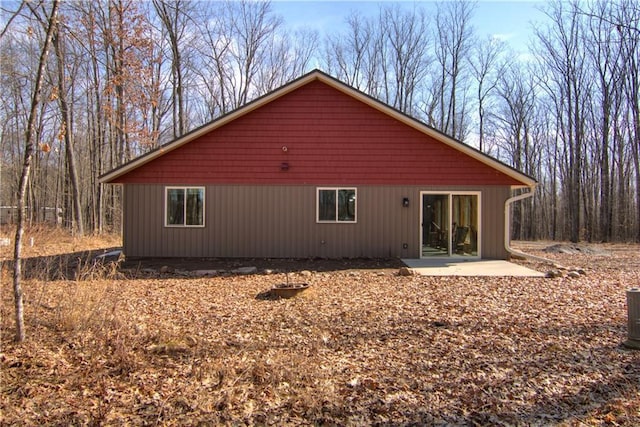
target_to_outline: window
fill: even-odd
[[[165,197],[166,202],[165,223],[166,227],[177,227],[181,226],[188,227],[204,227],[204,187],[167,187]]]
[[[317,222],[356,222],[356,188],[319,188],[317,191]]]

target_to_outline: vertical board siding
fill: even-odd
[[[125,254],[131,257],[231,257],[292,258],[324,257],[329,258],[352,257],[401,257],[416,258],[420,256],[421,221],[420,216],[420,191],[481,191],[482,258],[506,258],[506,252],[503,247],[504,228],[503,223],[504,202],[510,195],[510,188],[493,186],[483,187],[365,186],[349,186],[357,188],[357,223],[316,224],[316,185],[283,185],[267,186],[245,185],[205,185],[205,227],[199,228],[164,227],[164,186],[152,184],[126,184],[124,194],[124,229],[123,238]],[[403,197],[409,197],[410,207],[402,207]]]
[[[493,259],[506,259],[508,254],[504,246],[504,203],[510,196],[512,191],[507,187],[484,187],[482,194],[481,220],[482,222],[481,234],[482,244],[482,258]]]

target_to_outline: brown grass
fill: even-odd
[[[587,275],[576,279],[451,278],[399,277],[390,269],[316,272],[303,279],[312,286],[294,299],[262,300],[259,295],[285,278],[281,274],[203,278],[182,278],[170,275],[142,278],[81,281],[25,281],[27,342],[19,346],[13,343],[12,303],[9,280],[2,279],[2,341],[0,391],[0,424],[37,425],[195,425],[422,424],[503,425],[640,425],[640,354],[620,347],[626,336],[625,288],[640,283],[639,246],[610,246],[611,257],[552,255],[565,265],[587,267]]]
[[[73,236],[63,229],[45,226],[26,228],[23,237],[22,254],[23,276],[28,279],[50,280],[59,279],[90,280],[104,278],[113,278],[118,276],[118,268],[122,260],[96,260],[95,256],[108,250],[119,247],[121,243],[121,237],[109,234],[97,235],[89,235],[81,237]],[[2,274],[7,274],[13,267],[15,229],[4,226],[0,230],[0,236],[10,239],[10,245],[0,246],[0,262],[2,266]]]
[[[66,229],[47,226],[44,225],[26,228],[22,238],[23,244],[22,254],[24,258],[43,257],[48,257],[61,254],[66,254],[89,251],[121,246],[121,238],[113,234],[91,235],[81,237],[73,236]],[[11,243],[7,246],[0,246],[0,260],[13,260],[14,250],[15,227],[5,226],[0,227],[0,237],[9,238]]]

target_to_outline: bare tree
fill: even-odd
[[[591,117],[590,121],[593,128],[592,133],[595,141],[594,154],[594,170],[597,170],[597,182],[590,185],[596,189],[594,198],[599,198],[598,226],[594,229],[599,240],[608,241],[613,238],[613,176],[615,169],[611,156],[613,143],[612,139],[614,135],[613,128],[616,124],[616,113],[619,109],[622,98],[620,89],[623,76],[620,69],[621,59],[621,45],[613,25],[609,22],[607,17],[611,16],[611,2],[598,2],[591,5],[594,9],[594,14],[587,22],[583,43],[587,52],[590,65],[594,73],[594,87],[591,92],[592,100]]]
[[[537,168],[540,159],[539,150],[535,150],[533,136],[537,125],[536,118],[536,107],[537,103],[536,94],[537,86],[529,70],[521,64],[513,63],[500,76],[496,88],[499,97],[495,111],[491,118],[495,122],[497,143],[502,150],[502,156],[508,158],[508,163],[530,175],[539,175],[540,171]],[[533,238],[533,212],[530,206],[531,201],[521,204],[517,204],[513,207],[514,213],[513,235],[515,239]],[[525,210],[529,211],[525,222]]]
[[[57,22],[59,0],[52,0],[51,9],[48,15],[46,32],[38,64],[38,69],[34,86],[25,136],[25,154],[19,188],[17,208],[17,223],[15,236],[14,255],[13,287],[14,293],[16,328],[16,341],[21,342],[25,340],[25,334],[23,308],[23,294],[21,286],[22,271],[21,266],[22,237],[24,232],[24,214],[26,190],[31,170],[33,154],[35,150],[36,142],[35,136],[36,132],[35,126],[36,118],[42,97],[41,88],[50,47]]]
[[[628,144],[634,166],[635,176],[635,206],[631,206],[632,212],[635,212],[635,240],[640,243],[640,7],[636,2],[628,0],[621,0],[617,6],[612,19],[618,32],[622,45],[624,85],[624,92],[629,113],[629,118],[625,126],[628,130]],[[622,179],[618,179],[622,188]]]
[[[403,112],[410,113],[417,112],[416,106],[418,95],[428,71],[428,52],[430,41],[427,20],[424,11],[415,7],[409,10],[395,5],[380,7],[377,18],[367,18],[357,13],[352,13],[347,19],[347,28],[344,32],[329,36],[325,50],[325,62],[329,71],[348,84],[373,96]]]
[[[380,13],[381,22],[387,22],[387,29],[384,34],[385,48],[386,68],[383,74],[385,93],[385,101],[401,111],[411,114],[414,109],[416,91],[420,88],[428,71],[427,65],[429,57],[427,51],[430,43],[425,14],[421,9],[415,8],[409,11],[403,11],[397,5],[383,8]]]
[[[18,9],[14,11],[9,11],[0,5],[0,11],[5,12],[9,12],[9,17],[6,22],[4,26],[0,32],[0,40],[4,37],[6,32],[10,28],[11,24],[16,17],[18,17],[23,8],[25,7],[26,3],[25,1],[21,1],[18,5]]]
[[[228,81],[232,89],[231,94],[233,98],[233,107],[236,108],[245,104],[257,94],[252,92],[255,88],[255,79],[266,56],[269,48],[272,44],[273,37],[281,24],[281,20],[270,13],[271,9],[270,2],[254,2],[247,0],[241,0],[237,2],[229,2],[225,3],[230,15],[230,30],[235,43],[229,51],[236,73]]]
[[[190,13],[193,10],[195,3],[183,0],[152,0],[155,10],[163,25],[164,33],[168,39],[169,43],[171,59],[172,109],[173,115],[173,134],[174,138],[181,136],[187,131],[186,126],[187,118],[185,108],[185,88],[184,75],[185,71],[184,56],[189,50],[192,41],[189,36],[190,29],[189,22],[191,20]]]
[[[582,37],[582,22],[576,11],[575,3],[568,4],[568,11],[563,2],[552,2],[547,13],[551,23],[546,30],[536,29],[536,35],[539,42],[541,67],[546,73],[542,76],[544,87],[555,103],[558,116],[557,131],[560,135],[560,140],[566,150],[563,181],[565,193],[569,239],[573,242],[579,241],[582,227],[582,208],[581,169],[583,164],[585,129],[585,105],[589,82],[586,75],[586,69],[582,66],[585,62],[585,53],[581,43]]]
[[[229,94],[228,81],[233,77],[233,68],[229,59],[233,41],[229,33],[227,22],[224,14],[212,16],[207,13],[200,20],[203,29],[202,33],[203,39],[198,46],[198,53],[201,59],[197,63],[194,72],[198,75],[201,98],[201,102],[206,110],[205,116],[201,122],[211,120],[217,116],[225,113],[232,109],[232,102]]]
[[[259,93],[266,93],[277,88],[298,77],[308,71],[313,58],[316,52],[319,41],[317,32],[304,29],[295,31],[292,35],[288,33],[284,32],[278,37],[274,37],[273,41],[267,49],[264,62],[260,65],[256,81],[256,87]]]
[[[326,57],[325,61],[328,71],[347,84],[360,90],[366,90],[370,74],[366,71],[368,67],[368,55],[374,42],[376,26],[360,13],[352,12],[346,19],[348,30],[344,33],[337,33],[327,37]]]
[[[437,76],[433,94],[434,102],[437,107],[437,117],[434,125],[442,131],[459,139],[463,140],[467,132],[465,120],[467,113],[466,99],[468,87],[466,66],[470,53],[472,38],[471,18],[475,7],[469,0],[455,0],[450,2],[438,3],[436,12],[435,53],[437,68]]]
[[[269,2],[240,1],[234,2],[215,3],[215,7],[206,10],[197,18],[199,26],[203,28],[202,37],[197,47],[199,59],[195,61],[193,73],[197,76],[198,81],[195,85],[200,103],[202,122],[239,107],[253,99],[301,75],[308,70],[317,48],[318,36],[316,32],[303,30],[290,33],[283,28],[281,18],[273,13]]]
[[[73,227],[79,236],[84,235],[84,230],[83,211],[80,198],[79,179],[77,168],[76,153],[74,141],[74,133],[72,115],[69,103],[67,100],[68,94],[66,83],[68,79],[65,69],[66,58],[63,50],[64,46],[62,39],[63,35],[63,30],[59,22],[56,19],[52,43],[55,49],[57,77],[57,98],[62,119],[59,135],[64,139],[67,170],[72,192],[71,202],[73,207]]]
[[[478,112],[478,147],[480,151],[484,151],[485,123],[486,111],[491,94],[495,91],[499,80],[506,68],[508,63],[500,58],[505,53],[505,43],[494,37],[490,37],[479,41],[472,47],[472,55],[470,58],[470,63],[477,86],[476,91],[476,97]]]

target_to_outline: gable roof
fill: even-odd
[[[517,181],[522,183],[521,187],[534,186],[538,183],[535,179],[486,154],[451,137],[416,119],[338,80],[319,70],[315,70],[265,95],[182,136],[126,163],[98,177],[101,183],[112,183],[122,176],[188,143],[269,103],[314,81],[319,81],[409,126],[462,153],[467,155],[496,170],[501,172]]]

